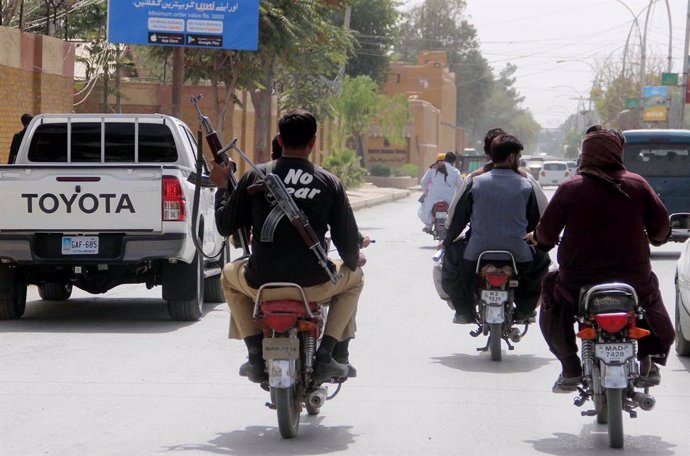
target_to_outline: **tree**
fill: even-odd
[[[361,162],[365,165],[364,160],[364,138],[366,133],[374,124],[377,119],[383,135],[393,144],[401,144],[404,140],[404,126],[411,118],[407,97],[403,94],[391,98],[379,93],[378,84],[368,76],[358,76],[354,78],[346,77],[343,82],[342,91],[333,103],[338,118],[341,123],[336,139],[337,149],[345,149],[350,142],[354,145]]]
[[[508,63],[504,69],[499,73],[499,77],[493,82],[491,94],[486,101],[485,114],[476,124],[482,133],[491,128],[500,127],[513,134],[519,138],[527,150],[536,148],[540,126],[533,118],[528,110],[521,108],[521,104],[525,99],[514,89],[516,66]]]
[[[346,48],[349,44],[348,36],[340,25],[334,24],[332,17],[333,8],[343,7],[342,2],[332,1],[317,2],[309,0],[265,0],[260,3],[259,51],[252,54],[253,64],[258,76],[248,87],[255,113],[256,160],[267,161],[270,142],[270,125],[272,96],[282,71],[304,74],[313,74],[309,65],[319,68],[328,63],[339,63],[339,59],[345,56]],[[313,60],[306,67],[302,57],[305,53],[312,56]],[[307,82],[307,78],[299,80]]]
[[[397,0],[352,0],[351,5],[352,11],[350,27],[356,42],[354,54],[347,62],[345,73],[349,76],[367,75],[380,84],[384,81],[390,62],[390,54],[397,39],[399,15],[398,8],[402,2]]]

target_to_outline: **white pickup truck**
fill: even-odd
[[[183,122],[173,117],[155,114],[46,114],[36,116],[28,127],[14,165],[0,166],[0,319],[20,318],[25,311],[27,285],[37,285],[41,299],[59,301],[69,299],[74,285],[90,293],[103,293],[121,284],[144,283],[150,288],[162,284],[162,298],[167,301],[170,317],[175,320],[195,320],[201,317],[204,299],[217,302],[224,300],[219,277],[223,264],[229,260],[229,250],[214,226],[214,188],[201,188],[197,219],[193,224],[193,200],[195,185],[187,179],[195,171],[196,137]],[[193,241],[194,228],[206,254],[223,253],[211,260],[199,254]]]

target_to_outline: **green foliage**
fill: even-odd
[[[369,175],[374,176],[383,177],[387,177],[391,176],[392,172],[391,167],[385,164],[377,163],[369,166],[368,169]]]
[[[527,150],[534,149],[537,145],[540,126],[533,118],[529,111],[520,107],[523,99],[514,87],[516,66],[508,63],[494,82],[491,93],[485,103],[485,114],[477,123],[478,131],[483,132],[491,128],[499,126],[519,138]]]
[[[339,177],[346,189],[356,188],[364,183],[364,178],[365,170],[360,167],[359,160],[356,153],[349,149],[341,149],[333,152],[326,157],[322,163],[323,168]]]
[[[408,177],[412,177],[417,178],[419,174],[418,173],[418,166],[412,163],[408,163],[396,168],[391,169],[394,176]]]
[[[352,10],[350,27],[356,41],[354,54],[348,61],[346,67],[346,74],[351,77],[366,75],[379,83],[384,82],[390,61],[390,52],[397,38],[399,13],[397,8],[403,3],[397,0],[351,0],[351,6]],[[342,23],[341,14],[337,20]]]
[[[364,155],[363,146],[364,135],[377,119],[383,135],[393,144],[400,144],[404,142],[404,127],[411,118],[409,111],[409,104],[406,96],[387,97],[379,93],[379,86],[369,76],[358,76],[354,78],[346,77],[343,82],[342,91],[338,97],[334,98],[332,103],[341,123],[341,128],[336,131],[337,137],[336,141],[339,147],[344,147],[350,140],[356,144],[358,154],[362,159]]]

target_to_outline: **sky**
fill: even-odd
[[[496,74],[508,63],[517,65],[516,88],[525,99],[523,106],[531,111],[535,119],[545,128],[555,128],[585,103],[596,74],[595,69],[607,60],[621,61],[626,41],[637,14],[640,26],[644,28],[646,10],[651,0],[466,0],[468,19],[476,28],[483,54]],[[682,63],[688,6],[686,0],[653,0],[653,5],[647,26],[647,55],[667,60],[671,34],[673,72],[682,73]],[[407,0],[403,8],[421,4],[422,0]],[[665,2],[670,5],[672,26],[669,33],[669,18]],[[639,48],[639,38],[635,35],[634,45]]]

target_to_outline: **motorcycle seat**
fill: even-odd
[[[614,283],[608,284],[597,284],[581,287],[578,302],[578,311],[581,316],[623,312],[623,313],[633,311],[637,308],[637,298],[633,288],[626,284]],[[592,291],[596,286],[596,290]]]

